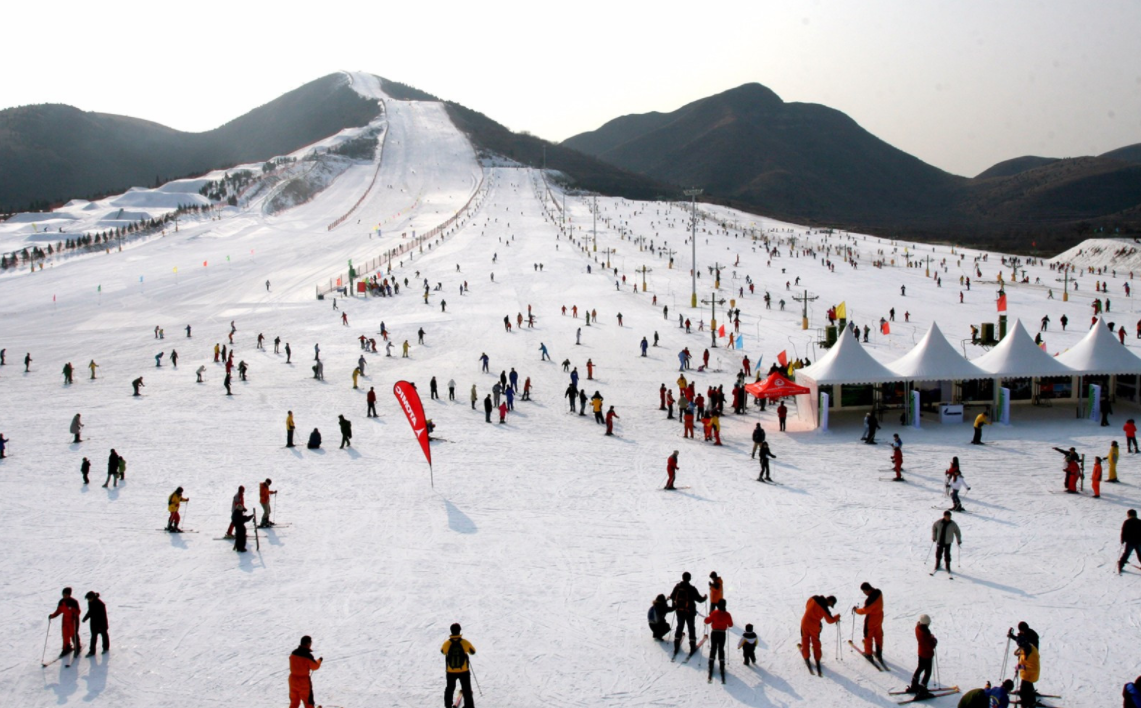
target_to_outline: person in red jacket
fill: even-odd
[[[290,656],[290,674],[288,679],[290,699],[290,708],[297,708],[300,704],[304,703],[305,708],[314,708],[315,704],[310,674],[320,668],[324,657],[314,659],[311,648],[312,640],[310,636],[306,635],[301,638],[298,648],[293,651]]]
[[[866,598],[863,608],[853,606],[853,613],[864,616],[864,655],[870,659],[873,655],[873,646],[875,656],[882,662],[883,626],[883,605],[882,592],[865,581],[860,587]]]
[[[49,621],[62,614],[62,633],[63,647],[60,653],[61,657],[73,652],[77,657],[80,653],[82,648],[79,636],[79,630],[81,610],[79,603],[72,596],[72,591],[71,587],[64,587],[61,593],[62,596],[55,611],[49,615]]]
[[[788,410],[784,402],[782,401],[777,409],[779,428],[782,432],[786,430],[786,423]]]
[[[933,658],[938,641],[931,632],[929,628],[931,620],[927,614],[921,614],[918,620],[915,631],[918,647],[918,664],[907,692],[919,696],[926,696],[930,695],[927,685],[931,676]]]
[[[801,624],[801,652],[805,662],[811,673],[812,667],[809,661],[809,651],[811,647],[816,666],[816,672],[822,676],[820,662],[822,652],[820,638],[822,626],[822,621],[832,624],[839,622],[840,617],[831,613],[830,608],[834,607],[837,601],[834,596],[825,597],[820,595],[809,597]]]
[[[679,451],[675,450],[669,457],[667,461],[667,469],[668,479],[664,489],[669,490],[675,489],[674,483],[676,472],[678,468],[678,459]]]
[[[721,681],[724,685],[726,681],[725,668],[725,645],[727,629],[733,627],[733,621],[730,613],[726,612],[726,602],[723,598],[714,603],[716,608],[705,618],[704,623],[711,626],[708,683],[712,681],[715,660],[719,657]]]
[[[613,436],[614,434],[613,430],[614,420],[619,418],[619,417],[614,410],[614,406],[610,406],[606,415],[606,436]]]
[[[1136,437],[1137,427],[1133,419],[1128,419],[1123,428],[1127,441],[1127,452],[1137,452],[1141,451],[1138,445]]]
[[[366,396],[367,410],[366,417],[378,417],[376,409],[376,403],[377,397],[373,386],[370,388]]]

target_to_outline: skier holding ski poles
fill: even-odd
[[[822,676],[822,671],[820,663],[822,652],[820,638],[823,622],[834,624],[840,622],[840,616],[831,614],[830,608],[834,607],[837,601],[835,596],[827,596],[817,595],[809,598],[806,604],[806,609],[801,621],[801,637],[800,650],[806,665],[812,674],[813,668],[809,661],[809,652],[811,648],[815,663],[817,676]]]

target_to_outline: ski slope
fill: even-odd
[[[723,448],[688,439],[658,409],[658,385],[675,386],[678,349],[708,347],[708,309],[690,310],[688,206],[598,198],[597,253],[577,247],[592,230],[591,199],[566,198],[574,244],[558,230],[538,172],[481,167],[438,103],[394,101],[354,74],[354,86],[385,103],[386,136],[375,188],[344,225],[326,229],[364,194],[378,165],[356,164],[311,202],[270,218],[255,203],[109,253],[62,260],[41,271],[0,277],[1,432],[12,442],[0,464],[1,621],[9,638],[0,648],[0,694],[5,705],[213,706],[286,704],[287,654],[309,633],[325,666],[313,676],[317,701],[327,706],[417,706],[439,701],[443,689],[442,642],[456,620],[475,647],[482,706],[888,706],[915,666],[915,618],[932,615],[942,682],[969,688],[1000,678],[1006,629],[1023,619],[1042,634],[1042,692],[1065,695],[1064,706],[1113,706],[1124,682],[1136,676],[1138,573],[1114,574],[1118,534],[1126,509],[1141,504],[1134,459],[1126,454],[1101,498],[1062,496],[1059,445],[1103,455],[1133,409],[1121,403],[1109,429],[1075,418],[1072,408],[1014,408],[1013,425],[987,428],[985,448],[968,447],[969,426],[942,426],[927,418],[919,431],[886,420],[879,448],[860,444],[860,414],[833,415],[831,431],[777,430],[774,411],[723,418]],[[699,387],[731,385],[743,352],[765,370],[780,351],[817,360],[814,332],[801,330],[794,280],[818,297],[808,310],[814,328],[827,308],[844,300],[855,323],[873,325],[869,351],[886,363],[907,352],[935,320],[957,347],[973,322],[994,321],[994,286],[977,282],[958,304],[958,261],[949,260],[942,287],[904,263],[903,252],[949,259],[951,249],[824,233],[720,208],[702,207],[697,250],[700,297],[713,294],[708,265],[725,264],[719,298],[737,298],[745,350],[713,349],[713,372],[695,373]],[[687,569],[701,590],[710,570],[724,576],[732,615],[727,686],[705,685],[704,663],[670,664],[671,644],[652,642],[644,620],[652,598],[671,589]],[[887,673],[876,672],[824,629],[824,678],[808,675],[796,649],[804,603],[813,594],[836,594],[846,641],[865,579],[884,591]],[[402,289],[395,298],[315,300],[314,285],[441,222],[468,201],[482,182],[484,194],[461,228],[394,270]],[[46,621],[64,585],[101,592],[110,616],[111,653],[40,668]],[[1095,275],[1084,275],[1068,303],[1046,299],[1057,273],[1033,264],[1028,285],[1007,285],[1010,311],[1034,330],[1041,315],[1070,316],[1070,331],[1045,334],[1050,352],[1062,351],[1084,335]],[[941,473],[956,454],[970,485],[953,579],[929,576],[930,527],[946,506]],[[264,478],[275,482],[279,528],[260,532],[260,550],[238,555],[220,540],[239,483],[251,508]],[[518,402],[506,425],[489,424],[468,403],[473,383],[482,402],[499,373],[513,368],[533,382],[533,401]],[[433,444],[434,481],[390,390],[401,379],[416,382],[441,440]],[[565,358],[621,417],[612,439],[591,418],[567,413]],[[250,364],[250,378],[226,398],[212,345],[225,342],[233,320],[237,360]],[[748,435],[757,420],[768,430],[776,486],[757,484]],[[164,534],[166,498],[178,485],[186,488],[185,535]],[[907,484],[886,484],[891,433],[903,436]],[[1137,314],[1121,290],[1130,273],[1109,277],[1114,312],[1130,331]],[[760,634],[757,668],[743,668],[735,646],[746,622]],[[833,273],[801,248],[851,245],[858,268],[837,257]],[[112,446],[129,461],[124,485],[102,489],[107,453]],[[379,339],[358,391],[350,386],[361,334]],[[317,426],[325,449],[284,448],[284,419],[293,410],[299,446]],[[679,492],[662,492],[666,457],[680,449]],[[622,235],[623,230],[675,250],[675,267]],[[337,414],[353,421],[353,447],[338,450]],[[744,234],[749,228],[770,235],[781,254],[773,258]],[[83,414],[85,442],[72,445],[67,427],[75,412]],[[537,319],[534,329],[502,326],[530,307]],[[312,379],[313,344],[320,343],[326,381]],[[364,417],[367,388],[378,391],[380,418]],[[154,354],[179,350],[179,367],[154,367]],[[875,322],[896,307],[892,335],[876,335]],[[398,346],[388,359],[377,331],[382,320]],[[662,343],[642,359],[637,344],[657,331]],[[276,335],[293,348],[292,365],[269,344]],[[75,384],[64,387],[59,370],[68,360],[77,367]],[[999,254],[990,254],[981,281],[997,279]],[[57,619],[48,634],[48,656],[60,649]],[[92,460],[92,484],[80,483],[82,457]],[[436,376],[443,401],[428,400],[428,381]],[[677,312],[694,320],[691,335],[676,327]],[[747,274],[758,284],[755,294],[738,295]],[[136,376],[146,377],[142,398],[129,395]],[[648,292],[632,291],[645,265]],[[585,327],[583,309],[597,309],[598,322]],[[478,370],[482,351],[490,356],[491,374]],[[456,402],[447,401],[446,382],[455,378]],[[542,342],[554,361],[539,362]]]

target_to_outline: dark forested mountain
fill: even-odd
[[[52,104],[19,107],[0,111],[0,210],[28,208],[29,204],[57,201],[124,190],[132,186],[152,186],[156,180],[179,177],[246,162],[260,161],[295,150],[345,128],[363,125],[379,114],[378,104],[353,92],[345,74],[332,74],[302,86],[215,129],[200,133],[187,133],[137,118],[82,111],[71,106]]]

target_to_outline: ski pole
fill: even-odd
[[[46,648],[49,640],[50,634],[51,622],[51,618],[49,618],[49,623],[47,627],[47,631],[45,635],[45,639],[44,646],[41,659],[41,663],[46,666]]]
[[[1005,679],[1005,672],[1008,664],[1009,650],[1011,639],[1010,633],[1013,631],[1011,627],[1008,631],[1006,647],[1004,651],[1002,667],[1000,674],[1000,681]]]
[[[855,607],[852,611],[853,616],[853,620],[852,625],[850,641],[854,642],[855,617]]]
[[[255,542],[257,551],[260,552],[260,536],[258,530],[258,523],[256,517],[256,509],[253,509],[251,515],[254,526],[255,532]]]
[[[479,684],[478,680],[474,671],[474,666],[471,661],[469,655],[468,661],[469,670],[476,685],[478,691],[481,697],[483,697],[482,691]]]
[[[924,564],[926,565],[926,564],[929,560],[930,555],[935,545],[935,542],[933,541],[930,547],[927,555],[925,558]]]
[[[933,649],[933,653],[935,662],[936,676],[937,685],[942,687],[941,676],[939,666],[938,658],[937,647]]]

